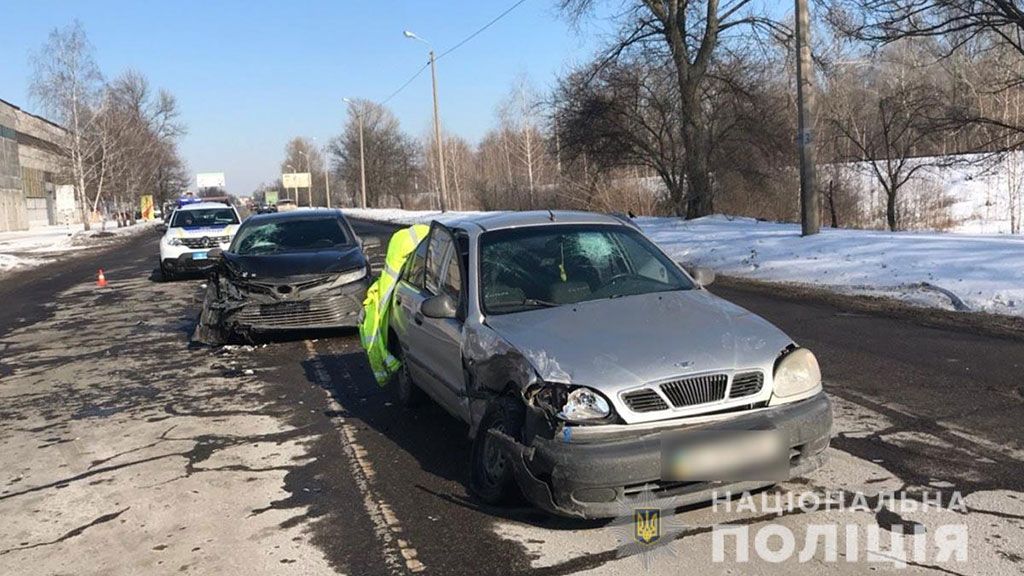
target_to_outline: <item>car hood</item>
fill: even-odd
[[[587,385],[609,393],[642,384],[693,373],[758,367],[769,370],[778,354],[793,341],[780,330],[761,318],[704,290],[688,290],[623,297],[490,317],[486,323],[527,358],[545,381]]]
[[[338,249],[263,255],[241,255],[225,252],[224,258],[235,273],[248,279],[279,278],[338,273],[366,266],[366,260],[359,246]]]

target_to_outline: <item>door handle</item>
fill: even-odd
[[[424,320],[424,315],[420,312],[416,312],[414,315],[414,322],[418,325],[422,325],[422,324]]]

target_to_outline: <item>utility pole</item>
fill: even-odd
[[[359,108],[352,108],[357,119],[358,123],[358,133],[360,164],[361,196],[361,208],[367,208],[366,182],[365,167],[364,142],[364,115],[365,111],[363,103],[359,103]],[[358,103],[348,98],[343,98],[343,101],[353,107]]]
[[[814,144],[812,133],[814,121],[814,100],[812,58],[809,37],[810,20],[807,0],[795,0],[796,8],[797,89],[798,119],[798,132],[797,139],[800,161],[800,187],[802,236],[816,235],[820,230],[819,194],[816,185],[816,170]]]
[[[442,133],[439,112],[436,75],[435,56],[433,49],[431,49],[429,55],[431,71],[433,94],[433,108],[435,137],[437,149],[439,178],[440,186],[440,196],[439,200],[441,212],[445,212],[447,205],[447,189],[443,148]]]

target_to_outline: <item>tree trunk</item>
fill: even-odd
[[[685,218],[691,219],[707,216],[713,213],[713,194],[710,170],[710,162],[708,146],[707,128],[701,115],[696,86],[691,88],[692,97],[688,98],[684,95],[684,109],[687,116],[682,124],[682,138],[685,146],[684,157],[684,166],[686,178],[686,195]],[[676,205],[677,215],[682,212],[682,205]]]
[[[886,190],[887,196],[887,223],[890,231],[897,231],[898,227],[896,205],[896,199],[897,195],[895,189]]]
[[[835,229],[839,227],[836,207],[835,205],[834,190],[835,187],[834,180],[830,180],[828,188],[828,199],[831,223],[831,227]]]

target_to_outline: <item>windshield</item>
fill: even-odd
[[[255,255],[288,252],[330,249],[338,246],[352,244],[345,228],[337,218],[319,218],[317,219],[294,219],[255,223],[249,222],[240,229],[231,246],[231,251],[241,255]]]
[[[238,223],[238,219],[235,212],[232,208],[227,207],[223,208],[219,208],[188,210],[176,210],[173,215],[170,227],[190,227],[221,226]]]
[[[592,300],[667,291],[692,289],[694,285],[677,267],[637,231],[619,226],[566,225],[562,226],[542,226],[489,232],[481,236],[481,292],[484,311],[489,314],[501,314]]]

